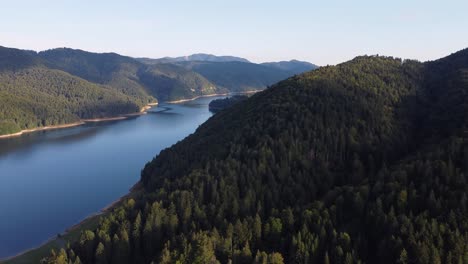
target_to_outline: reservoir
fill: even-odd
[[[212,115],[208,110],[208,102],[219,97],[206,97],[179,104],[168,104],[164,103],[150,109],[147,114],[119,121],[88,123],[81,126],[55,130],[41,131],[25,134],[19,137],[0,140],[0,259],[17,254],[28,249],[36,247],[92,214],[97,212],[128,192],[131,187],[140,179],[140,173],[145,164],[158,154],[161,150],[170,146],[194,132],[198,126],[204,122]]]

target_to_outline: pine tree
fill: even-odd
[[[97,247],[96,249],[95,256],[95,263],[98,264],[106,264],[108,263],[107,256],[106,256],[104,244],[103,244],[100,242]]]

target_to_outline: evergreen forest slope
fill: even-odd
[[[69,48],[61,48],[38,52],[0,47],[0,135],[11,134],[23,130],[52,125],[61,125],[87,118],[109,117],[136,112],[149,103],[187,99],[199,96],[233,92],[249,89],[262,89],[279,80],[293,75],[294,73],[271,68],[256,76],[250,69],[261,68],[266,66],[243,62],[238,68],[226,68],[224,60],[229,60],[235,57],[196,56],[192,59],[209,59],[217,71],[199,72],[178,63],[144,63],[137,59],[113,53],[95,53]],[[223,74],[229,77],[218,76]]]
[[[141,175],[142,189],[109,216],[102,218],[98,229],[83,232],[79,241],[47,257],[47,261],[61,263],[68,261],[75,263],[280,263],[468,263],[468,165],[467,132],[468,50],[463,50],[440,60],[425,63],[388,57],[362,56],[340,65],[325,67],[287,79],[215,115],[184,140],[165,150],[145,166]]]

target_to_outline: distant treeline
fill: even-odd
[[[262,65],[245,62],[188,62],[184,63],[155,61],[150,59],[144,63],[140,60],[111,53],[100,54],[64,48],[50,50],[37,53],[36,52],[0,47],[0,135],[14,133],[24,129],[75,122],[83,118],[108,117],[139,111],[141,107],[151,102],[192,98],[197,96],[234,91],[241,91],[252,88],[259,89],[303,70],[314,69],[314,65],[294,62],[285,69],[276,67],[276,64]]]
[[[209,111],[214,112],[218,112],[233,105],[234,104],[242,101],[248,98],[248,96],[244,95],[233,95],[235,96],[228,97],[221,99],[216,99],[210,102],[209,105]]]

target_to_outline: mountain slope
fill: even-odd
[[[41,52],[37,54],[47,62],[48,67],[61,70],[95,83],[108,85],[125,94],[133,97],[140,101],[142,105],[155,100],[148,93],[143,85],[139,82],[137,72],[144,66],[132,58],[123,56],[113,53],[94,53],[66,48],[54,49]]]
[[[204,95],[262,89],[279,80],[288,77],[293,73],[279,69],[245,62],[244,59],[226,56],[219,57],[205,54],[196,54],[183,59],[178,59],[171,63],[158,63],[149,65],[132,58],[113,53],[95,53],[66,48],[55,49],[39,52],[29,51],[0,47],[0,82],[3,104],[0,108],[0,115],[3,119],[0,124],[0,135],[13,133],[23,129],[29,129],[42,126],[68,123],[82,118],[111,116],[133,112],[147,104],[159,100],[168,101],[186,99]],[[204,60],[207,62],[191,62],[191,60]],[[235,60],[237,62],[225,62]]]
[[[172,64],[181,66],[202,76],[217,87],[223,90],[227,90],[233,92],[239,92],[253,90],[261,90],[279,81],[291,76],[307,71],[312,70],[318,67],[306,62],[302,62],[294,60],[287,62],[275,62],[258,64],[252,63],[245,59],[229,56],[216,56],[204,54],[196,54],[185,57],[156,59],[142,58],[136,59],[148,65]]]
[[[18,132],[23,129],[32,129],[38,127],[71,123],[88,118],[96,118],[120,115],[139,111],[140,107],[132,98],[112,90],[108,87],[96,85],[63,72],[39,67],[35,67],[12,73],[0,73],[0,135]]]
[[[246,59],[242,58],[233,56],[215,56],[217,55],[198,53],[200,54],[194,54],[187,56],[177,57],[173,58],[169,57],[159,58],[161,59],[140,58],[136,59],[144,63],[150,64],[165,63],[171,63],[191,61],[197,61],[220,62],[230,62],[235,61],[248,63],[250,62]]]
[[[75,262],[76,254],[84,262],[157,263],[229,263],[385,263],[462,263],[468,260],[468,172],[465,113],[458,113],[466,104],[463,96],[468,88],[465,81],[465,70],[468,66],[468,54],[463,51],[434,62],[422,63],[385,57],[360,57],[335,67],[325,67],[282,81],[269,89],[216,114],[184,140],[163,151],[143,168],[141,180],[144,188],[102,220],[98,230],[84,232],[78,243],[54,256],[50,260],[69,259]]]
[[[133,112],[147,104],[159,100],[168,101],[192,98],[198,96],[258,89],[262,89],[271,84],[293,74],[282,70],[244,62],[224,62],[233,60],[246,61],[240,58],[226,56],[220,57],[203,54],[196,54],[187,58],[178,60],[186,62],[146,64],[132,58],[113,53],[95,53],[66,48],[55,49],[38,52],[0,47],[0,89],[3,104],[0,108],[0,135],[13,133],[23,129],[68,123],[82,118],[111,116]],[[190,62],[190,60],[206,60],[206,62]]]
[[[283,70],[258,64],[239,62],[182,62],[178,64],[187,68],[188,69],[198,73],[206,78],[216,85],[234,92],[239,92],[253,90],[260,90],[264,89],[268,86],[293,75],[291,73]]]
[[[140,81],[147,87],[151,94],[155,94],[160,100],[165,101],[185,99],[203,95],[208,95],[223,92],[228,92],[228,90],[219,89],[212,83],[198,73],[188,70],[183,67],[173,64],[160,63],[160,64],[150,66],[139,72]]]
[[[44,65],[48,64],[33,52],[1,47],[0,53],[0,135],[15,133],[25,129],[32,129],[38,127],[71,123],[83,118],[91,118],[106,117],[135,112],[139,111],[141,104],[134,98],[114,90],[108,86],[98,85],[87,81],[59,70],[50,69]]]
[[[296,60],[292,60],[290,61],[270,62],[262,63],[262,65],[273,67],[287,71],[291,73],[293,74],[291,75],[298,74],[316,69],[318,66],[308,62],[305,62]]]
[[[162,64],[150,65],[144,64],[132,58],[123,56],[113,53],[92,53],[79,50],[67,49],[55,49],[39,53],[39,55],[47,61],[49,67],[59,69],[81,77],[89,81],[107,85],[123,93],[136,98],[143,104],[153,101],[157,98],[159,100],[166,101],[192,98],[199,95],[212,94],[219,92],[216,86],[198,74],[177,65]]]
[[[36,57],[36,53],[28,51],[4,47],[0,46],[0,71],[8,70],[12,71],[39,65],[43,62],[38,58]]]
[[[456,130],[459,134],[466,129],[466,123],[468,119],[468,48],[441,59],[426,63],[426,78],[425,82],[427,89],[425,92],[424,105],[431,114],[425,117],[426,122],[423,131],[428,131],[441,137],[446,137],[452,135]]]

